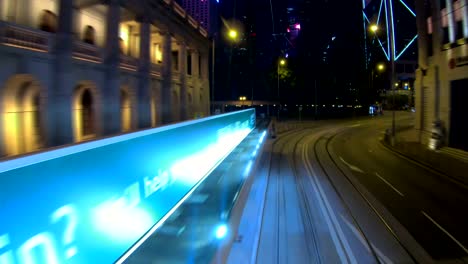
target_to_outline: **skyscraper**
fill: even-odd
[[[209,32],[211,32],[210,19],[210,0],[182,0],[182,6],[195,20],[199,21],[200,25],[204,28]]]

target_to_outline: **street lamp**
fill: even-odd
[[[377,67],[377,68],[379,71],[383,71],[385,68],[386,67],[382,64],[378,64]]]
[[[212,114],[214,111],[214,107],[215,109],[214,102],[214,95],[215,87],[214,89],[215,79],[215,47],[216,43],[215,41],[218,33],[216,31],[212,36],[212,64],[211,75],[212,75],[211,79],[212,89],[211,93],[212,101]],[[232,28],[230,29],[229,29],[227,34],[229,39],[232,41],[237,41],[238,33],[238,31]]]
[[[236,30],[232,29],[230,29],[228,33],[229,38],[233,40],[236,40],[238,35],[238,32]]]
[[[374,68],[373,66],[371,69],[371,82],[370,86],[372,90],[372,92],[375,92],[374,81],[374,77],[375,73]],[[379,63],[375,68],[379,71],[377,72],[383,72],[385,69],[385,65],[383,63]]]
[[[395,70],[395,46],[394,31],[393,24],[391,16],[394,14],[386,14],[386,20],[388,27],[387,26],[388,31],[387,33],[389,37],[390,43],[390,54],[389,54],[391,65],[391,84],[390,86],[392,90],[392,118],[391,139],[391,145],[394,146],[395,142],[396,129],[395,124],[395,85],[396,81]],[[370,26],[370,30],[376,34],[379,29],[378,25],[375,24]],[[390,0],[385,0],[387,6],[391,6]]]
[[[286,60],[282,58],[282,60],[281,58],[277,64],[277,94],[278,98],[279,106],[277,113],[277,118],[279,121],[280,117],[280,111],[281,107],[280,96],[280,83],[279,70],[280,66],[284,66],[286,64]]]

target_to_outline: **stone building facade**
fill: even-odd
[[[468,13],[467,0],[416,0],[416,7],[418,34],[418,69],[416,70],[415,91],[416,120],[415,125],[423,144],[427,144],[434,121],[440,121],[445,131],[444,142],[450,147],[468,151],[468,110],[467,105],[468,91]]]
[[[209,93],[208,62],[210,42],[207,37],[207,32],[173,0],[0,0],[0,153],[3,158],[39,151],[53,147],[106,137],[190,119],[209,114]]]

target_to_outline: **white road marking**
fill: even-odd
[[[375,171],[375,175],[378,177],[385,183],[389,186],[396,192],[403,197],[404,197],[404,195],[390,183],[381,176],[376,172]]]
[[[334,244],[342,264],[343,263],[358,263],[355,257],[347,239],[343,232],[335,214],[331,207],[327,198],[318,180],[314,175],[313,171],[312,166],[309,161],[309,156],[306,150],[309,144],[308,143],[303,147],[302,156],[303,160],[306,166],[306,170],[308,171],[309,177],[307,177],[315,191],[314,192],[318,199],[319,203],[319,207],[321,210],[326,222],[332,236],[332,240]]]
[[[358,231],[356,227],[347,220],[346,219],[343,215],[340,214],[341,218],[356,236],[359,240],[366,248],[369,252],[370,254],[371,252],[371,250],[368,243],[365,240],[361,232]],[[370,245],[374,250],[380,260],[384,263],[394,263],[384,254],[375,246],[369,240]]]
[[[352,170],[362,173],[363,173],[365,172],[358,167],[351,164],[347,162],[340,156],[340,158],[339,156],[340,160]]]
[[[348,126],[350,128],[357,127],[361,126],[361,124],[356,124]]]
[[[468,249],[463,246],[460,242],[447,231],[434,220],[427,214],[423,211],[420,212],[427,218],[435,225],[441,230],[455,242],[464,252],[468,254]]]

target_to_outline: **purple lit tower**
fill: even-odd
[[[210,0],[182,0],[182,6],[195,20],[199,21],[201,26],[209,32],[211,32],[210,23]]]

